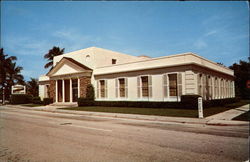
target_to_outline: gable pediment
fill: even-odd
[[[85,73],[92,72],[92,69],[91,69],[84,65],[70,58],[62,58],[53,68],[47,75],[51,77],[56,76],[57,76],[72,74],[80,73],[87,72]]]

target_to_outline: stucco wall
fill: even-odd
[[[144,60],[149,59],[144,57],[139,57],[121,53],[105,49],[95,47],[91,47],[89,48],[88,48],[72,52],[68,53],[58,56],[54,57],[54,67],[57,62],[59,62],[63,57],[67,57],[72,58],[81,63],[93,69],[94,69],[98,67],[112,65],[112,59],[117,59],[116,64],[118,64],[142,60]],[[89,55],[88,59],[87,56],[87,55]]]
[[[39,85],[39,96],[41,99],[42,100],[43,100],[45,93],[45,85]]]

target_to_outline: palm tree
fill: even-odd
[[[55,47],[55,45],[53,48],[48,51],[48,53],[44,55],[44,58],[47,59],[48,63],[46,64],[45,64],[44,68],[49,68],[49,66],[52,70],[53,62],[53,57],[55,56],[62,55],[64,52],[64,48],[62,49],[58,48],[60,47]]]
[[[8,99],[10,94],[11,88],[11,86],[17,83],[22,84],[24,84],[23,77],[20,73],[23,68],[19,66],[16,66],[16,63],[12,61],[14,61],[18,59],[14,56],[12,56],[6,57],[9,55],[4,54],[4,51],[2,47],[0,50],[0,86],[2,90],[2,94],[4,94],[4,97]]]
[[[38,96],[38,80],[34,78],[30,78],[30,82],[29,80],[26,85],[27,87],[27,91],[29,95],[30,93],[33,97]]]
[[[2,47],[0,50],[0,86],[3,87],[4,87],[4,86],[6,83],[6,75],[7,73],[10,69],[10,64],[13,63],[11,62],[16,60],[18,59],[14,56],[6,57],[9,55],[4,54],[4,51]]]

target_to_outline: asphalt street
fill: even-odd
[[[218,126],[199,124],[171,123],[143,120],[127,119],[107,117],[96,117],[85,115],[68,114],[28,110],[4,107],[0,105],[0,161],[127,161],[208,161],[247,161],[249,156],[248,138],[249,126]]]

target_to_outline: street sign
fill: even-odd
[[[13,85],[11,88],[11,94],[26,94],[26,87],[22,85]]]
[[[203,115],[203,108],[202,97],[198,97],[198,114],[199,118],[204,118]]]

